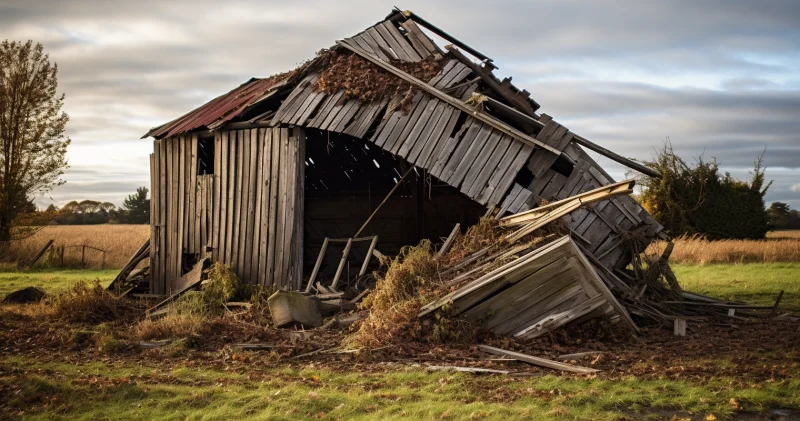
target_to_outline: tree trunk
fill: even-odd
[[[11,238],[10,234],[10,223],[5,215],[0,215],[0,243],[8,242]]]

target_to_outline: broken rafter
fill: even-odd
[[[471,108],[470,106],[448,95],[386,62],[379,59],[346,41],[341,40],[336,43],[371,62],[383,68],[398,77],[414,85],[420,89],[442,101],[466,113],[473,118],[482,122],[515,139],[524,143],[541,148],[560,156],[561,152],[550,146],[525,134],[501,121],[487,114]]]

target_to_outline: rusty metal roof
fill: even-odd
[[[207,128],[211,125],[220,125],[236,117],[245,109],[256,102],[268,92],[285,84],[291,75],[286,73],[268,78],[261,79],[253,78],[233,90],[214,99],[194,110],[168,123],[150,130],[144,137],[152,136],[156,138],[163,138],[202,128]]]

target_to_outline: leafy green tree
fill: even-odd
[[[0,43],[0,242],[11,239],[11,223],[34,195],[48,191],[64,182],[60,177],[68,166],[65,156],[70,140],[64,133],[69,118],[62,110],[64,95],[57,95],[57,64],[51,64],[41,44],[31,42],[11,42],[7,40]]]
[[[137,188],[136,193],[128,196],[124,201],[122,207],[118,213],[119,221],[123,223],[138,224],[146,224],[150,222],[150,201],[147,197],[149,190],[144,186]]]
[[[662,178],[642,178],[639,183],[644,187],[640,200],[647,211],[665,227],[666,231],[672,236],[687,235],[703,235],[710,239],[737,238],[759,239],[764,237],[768,229],[764,200],[764,196],[771,183],[766,184],[762,156],[756,159],[754,168],[748,181],[734,179],[729,173],[722,174],[715,159],[708,160],[698,157],[694,165],[689,165],[673,151],[668,141],[657,155],[655,160],[646,164],[662,174]]]

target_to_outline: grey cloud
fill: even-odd
[[[800,71],[800,3],[795,1],[745,2],[718,0],[632,3],[563,1],[427,2],[415,0],[396,5],[411,9],[495,59],[503,76],[512,75],[516,84],[528,89],[546,112],[575,131],[611,149],[639,159],[647,159],[668,135],[679,152],[691,156],[704,152],[732,168],[747,168],[766,145],[766,163],[772,167],[799,168],[800,148],[796,134],[800,132]],[[29,36],[33,32],[44,38],[46,50],[59,65],[60,90],[67,94],[66,109],[72,116],[68,129],[77,152],[106,143],[133,142],[151,127],[171,120],[254,76],[262,77],[293,68],[319,50],[383,18],[394,3],[366,1],[339,3],[318,0],[290,2],[236,1],[222,3],[203,0],[187,3],[146,0],[127,2],[13,0],[0,4],[0,38]],[[66,173],[67,184],[52,192],[60,197],[77,197],[86,192],[123,197],[135,188],[131,172],[99,170],[82,164]],[[781,171],[769,197],[790,197],[800,170]],[[130,159],[130,168],[139,168],[141,183],[147,182],[147,156]],[[695,87],[666,88],[664,82],[676,87],[685,84]]]

